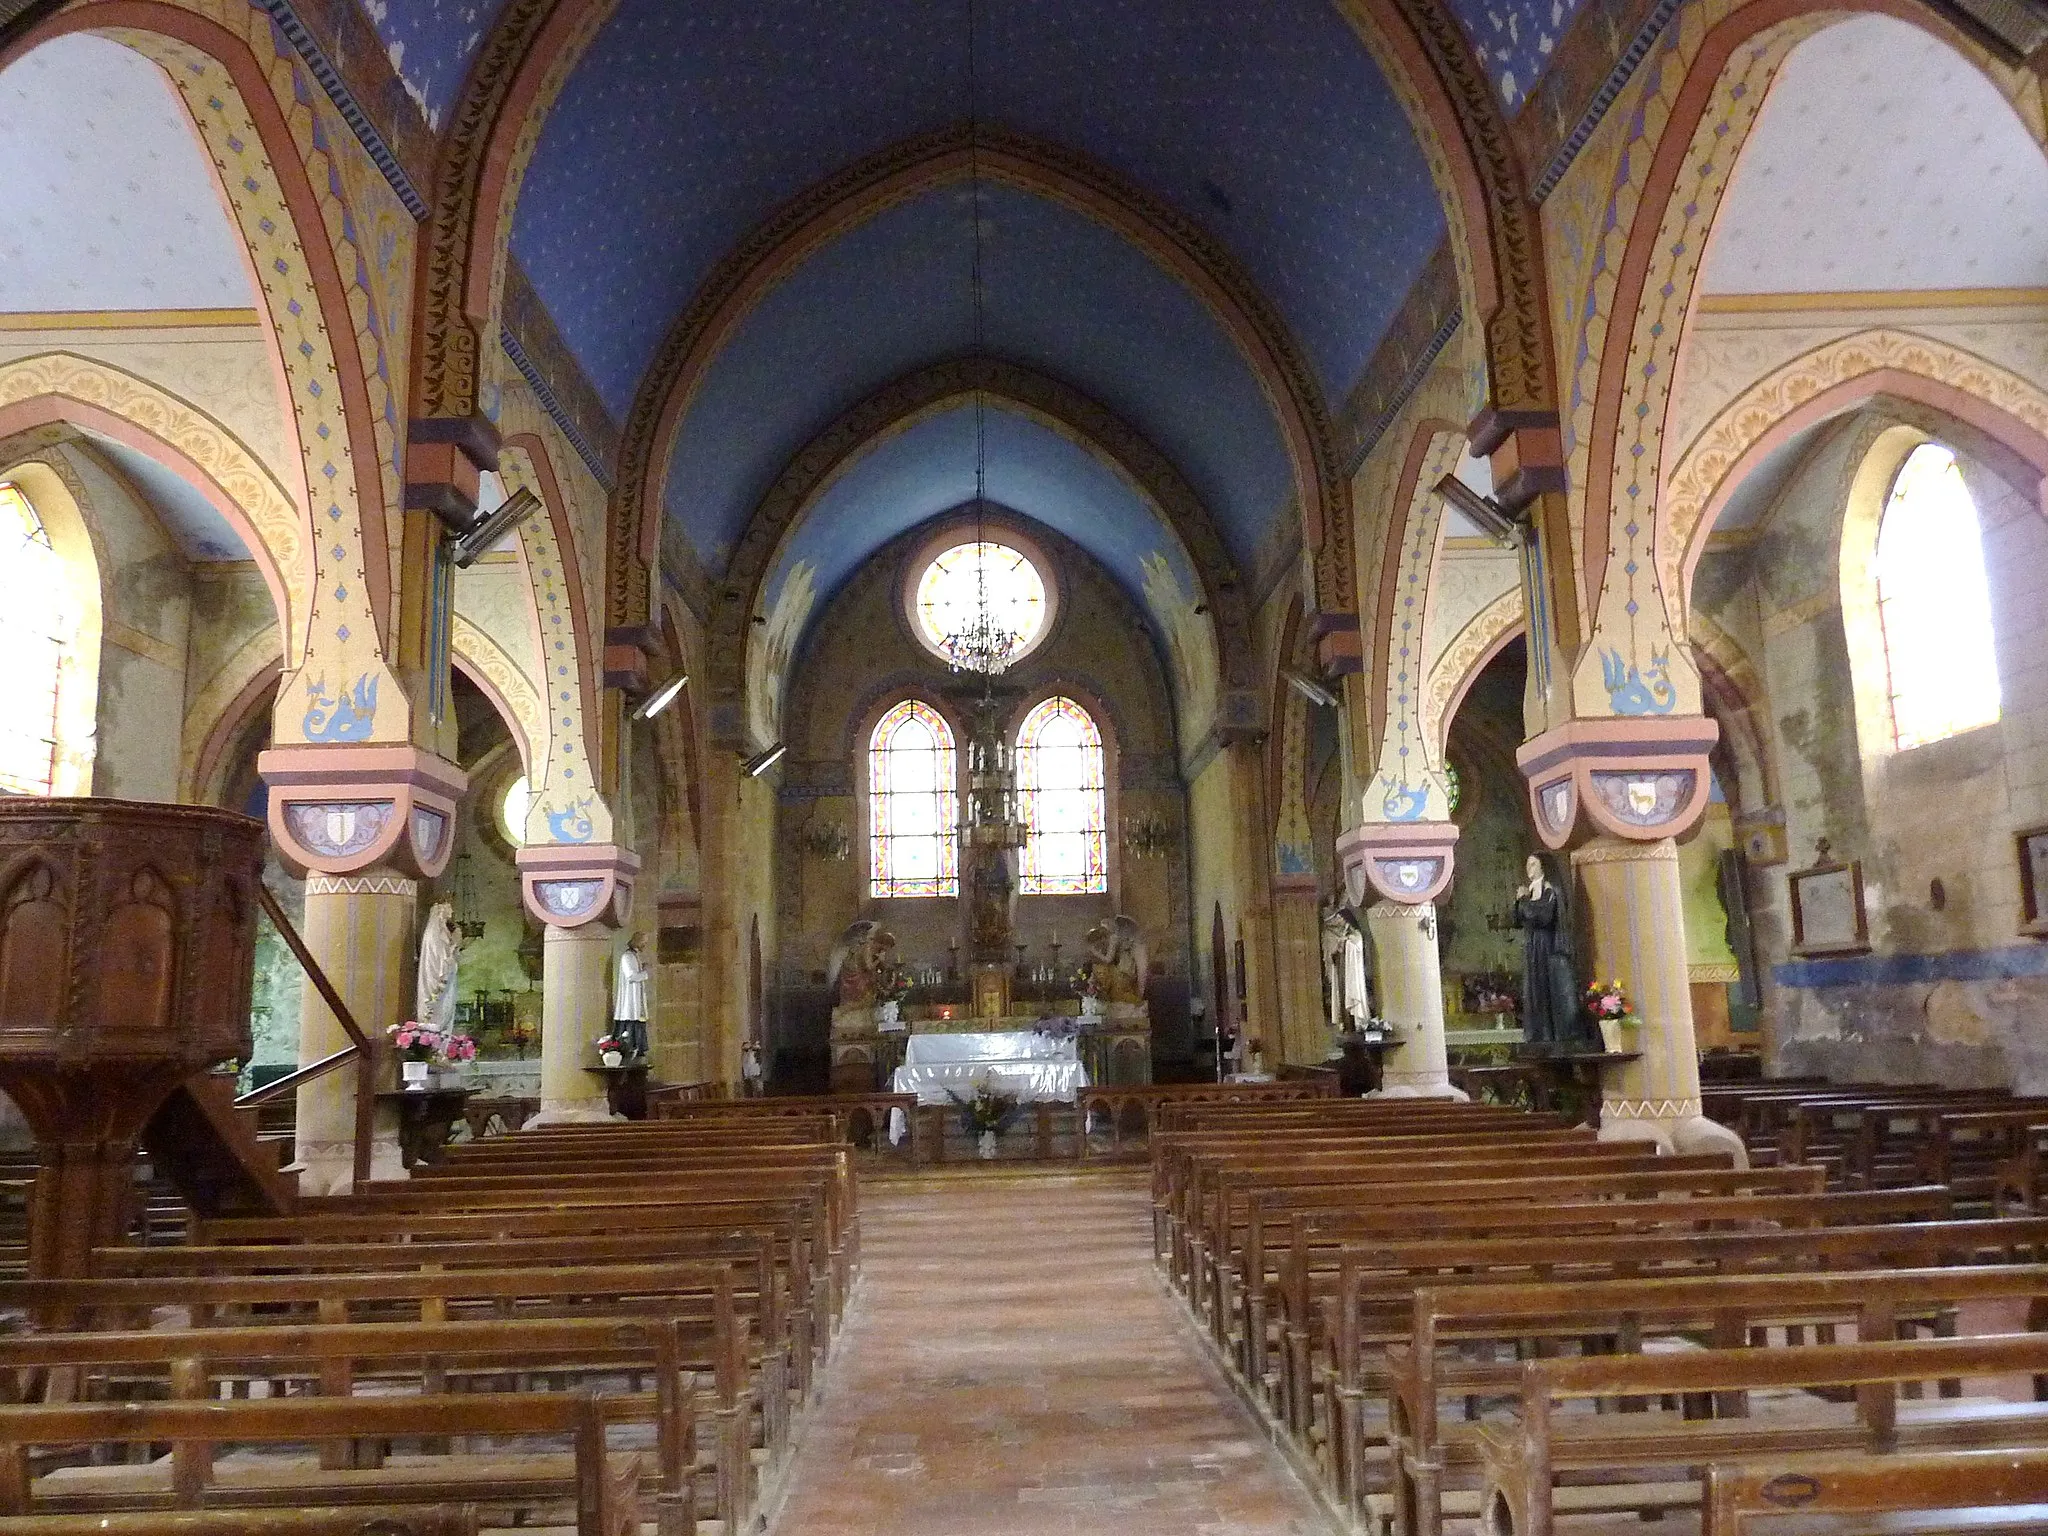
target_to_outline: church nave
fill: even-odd
[[[1113,1528],[1128,1536],[1322,1536],[1330,1527],[1208,1358],[1150,1264],[1144,1173],[1131,1168],[1086,1175],[957,1174],[944,1177],[871,1180],[862,1191],[862,1280],[791,1472],[770,1536],[1058,1536]]]

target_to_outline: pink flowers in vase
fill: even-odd
[[[1588,988],[1585,997],[1587,1011],[1595,1020],[1634,1021],[1635,1017],[1633,1006],[1619,980],[1597,983]]]
[[[418,1062],[441,1061],[451,1065],[475,1060],[478,1049],[472,1037],[457,1033],[443,1033],[419,1022],[408,1020],[387,1030],[394,1048],[403,1060]]]

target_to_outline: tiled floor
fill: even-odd
[[[982,1176],[966,1170],[950,1177],[864,1185],[862,1285],[794,1463],[773,1536],[1074,1536],[1106,1530],[1129,1536],[1318,1536],[1328,1530],[1307,1495],[1208,1361],[1151,1270],[1149,1202],[1142,1172],[1127,1170],[1086,1175]]]

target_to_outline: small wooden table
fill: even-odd
[[[584,1069],[605,1078],[608,1106],[611,1113],[629,1120],[645,1120],[648,1115],[647,1091],[650,1065],[645,1059],[625,1063],[617,1067],[601,1066]]]
[[[1342,1054],[1338,1073],[1340,1094],[1346,1097],[1358,1097],[1382,1088],[1385,1055],[1402,1042],[1396,1037],[1367,1038],[1361,1035],[1340,1032],[1338,1039]]]
[[[472,1090],[460,1087],[430,1087],[416,1091],[400,1089],[379,1091],[376,1096],[379,1101],[395,1103],[398,1109],[402,1161],[407,1170],[441,1161],[454,1124],[464,1118],[464,1108]]]
[[[1518,1057],[1517,1065],[1533,1069],[1529,1077],[1536,1110],[1564,1113],[1598,1129],[1604,1092],[1603,1070],[1642,1059],[1642,1052],[1612,1052],[1601,1050]]]

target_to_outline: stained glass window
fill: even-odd
[[[0,792],[50,795],[56,775],[57,713],[65,650],[76,624],[67,612],[68,577],[44,524],[25,494],[13,483],[0,480],[0,656],[7,658],[0,670]]]
[[[1026,831],[1018,887],[1020,894],[1081,894],[1107,891],[1105,769],[1101,735],[1089,714],[1070,698],[1050,697],[1026,715],[1017,737],[1016,766],[1020,812]]]
[[[876,725],[869,744],[870,886],[872,897],[956,897],[959,891],[957,778],[954,737],[947,723],[928,704],[908,699],[889,710]]]
[[[1878,605],[1884,640],[1895,747],[1905,750],[1999,720],[2001,695],[1988,589],[1977,512],[1952,450],[1933,442],[1922,444],[1909,455],[1894,481],[1879,529],[1875,562]]]
[[[947,637],[963,630],[976,616],[981,588],[985,587],[990,614],[998,625],[1018,637],[1010,659],[1015,660],[1033,648],[1043,628],[1047,612],[1045,583],[1033,562],[1019,550],[996,542],[966,542],[945,550],[932,561],[919,580],[915,601],[915,619],[926,641],[939,650]]]

